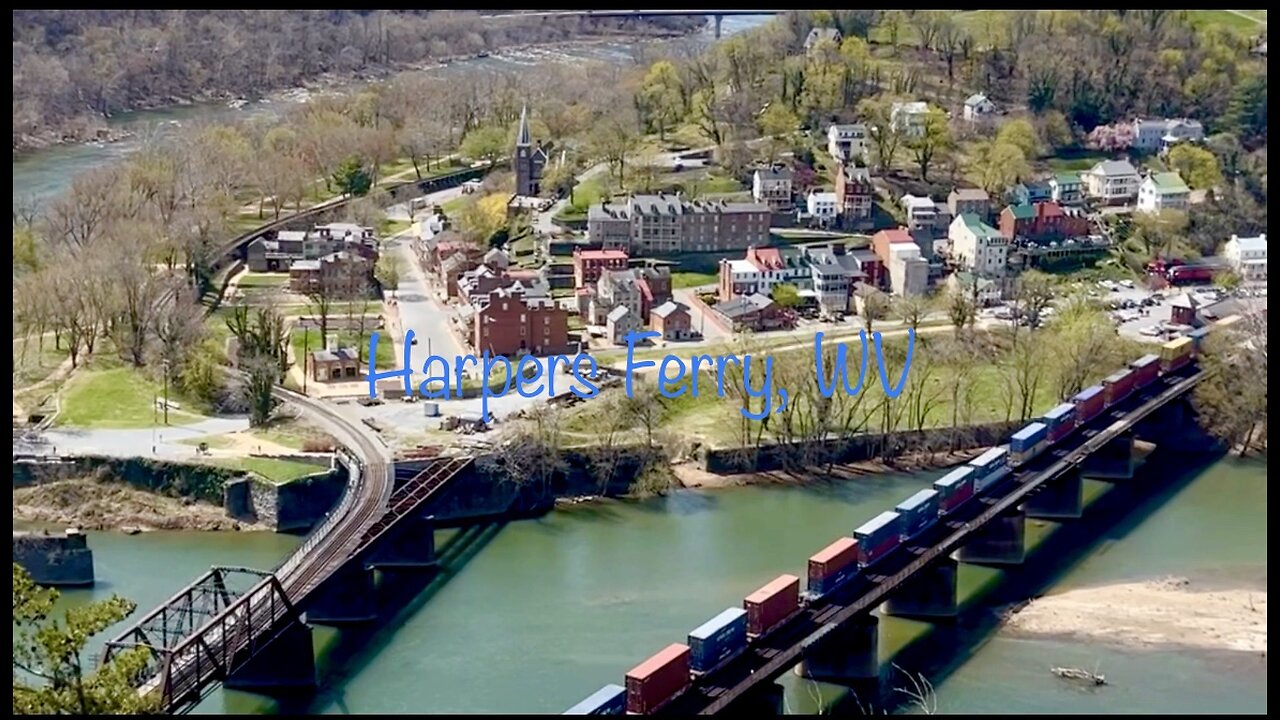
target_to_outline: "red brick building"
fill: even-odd
[[[585,250],[575,249],[573,255],[574,274],[575,288],[581,288],[594,283],[598,281],[603,270],[625,270],[628,265],[628,253],[624,250],[618,249]]]
[[[872,236],[871,246],[877,258],[885,265],[889,264],[891,257],[890,246],[899,243],[916,245],[916,242],[907,229],[903,227],[879,231]]]
[[[1030,204],[1009,205],[1000,213],[999,228],[1002,235],[1008,239],[1023,238],[1034,240],[1050,240],[1080,236],[1088,233],[1088,222],[1084,217],[1067,213],[1058,203],[1049,201]]]
[[[651,326],[653,330],[661,333],[664,340],[683,340],[693,337],[692,320],[689,308],[681,302],[669,301],[651,310]]]
[[[517,356],[527,353],[542,355],[567,352],[569,345],[567,312],[549,297],[529,297],[522,285],[492,291],[478,306],[474,316],[472,344],[478,354],[488,352],[493,355]]]
[[[842,163],[836,171],[835,190],[841,221],[855,224],[860,221],[870,218],[872,213],[872,203],[875,193],[870,173],[866,168],[856,167]]]

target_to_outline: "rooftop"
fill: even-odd
[[[357,350],[353,348],[339,348],[332,350],[318,350],[312,352],[313,361],[324,362],[342,361],[345,362],[359,362],[359,356]]]
[[[976,106],[988,100],[987,96],[982,93],[975,93],[967,98],[964,104],[967,106]]]
[[[1137,171],[1131,163],[1126,160],[1110,160],[1099,162],[1093,166],[1089,172],[1093,174],[1099,174],[1107,176],[1136,175]]]
[[[1055,181],[1058,185],[1078,185],[1082,182],[1078,174],[1073,172],[1056,173],[1051,180]]]
[[[1000,236],[1000,232],[986,223],[982,221],[980,217],[975,214],[969,213],[963,213],[959,216],[969,230],[979,237],[991,237]]]
[[[1241,251],[1256,252],[1267,250],[1267,238],[1265,233],[1255,237],[1241,237],[1233,235],[1231,239]]]
[[[662,318],[666,318],[674,313],[682,311],[687,313],[690,310],[688,306],[676,301],[668,301],[651,310],[651,315]]]
[[[989,201],[989,195],[986,191],[979,188],[956,188],[951,191],[951,196],[960,201]]]
[[[1190,190],[1177,172],[1165,172],[1161,173],[1153,173],[1149,178],[1154,185],[1157,191],[1162,194],[1185,194],[1190,192]]]

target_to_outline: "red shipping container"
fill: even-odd
[[[687,645],[674,643],[626,673],[627,713],[632,714],[648,714],[690,686],[690,663],[691,650]]]
[[[1147,355],[1130,364],[1135,373],[1134,384],[1134,388],[1144,388],[1159,378],[1160,362],[1159,356],[1153,355]]]
[[[1050,444],[1055,443],[1072,433],[1075,428],[1074,422],[1064,422],[1050,430],[1048,437]]]
[[[798,609],[799,577],[787,574],[779,577],[744,599],[744,608],[748,614],[748,635],[758,637],[764,634]]]
[[[941,511],[945,513],[955,509],[973,497],[974,487],[971,476],[951,493],[952,494],[941,501],[939,506]]]
[[[857,541],[848,537],[841,537],[831,544],[810,558],[808,564],[808,573],[810,585],[828,578],[856,562],[857,558]]]
[[[1083,425],[1099,415],[1105,407],[1105,392],[1099,392],[1085,400],[1076,402],[1077,414],[1077,426]]]
[[[1129,370],[1122,374],[1118,373],[1108,378],[1103,380],[1104,392],[1106,399],[1106,406],[1111,406],[1129,396],[1133,389],[1136,375],[1135,371]]]

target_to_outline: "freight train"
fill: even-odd
[[[626,687],[609,684],[564,714],[649,714],[664,706],[688,689],[696,678],[731,661],[802,610],[847,584],[974,498],[985,494],[1007,477],[1106,411],[1164,376],[1179,371],[1198,357],[1211,330],[1232,325],[1241,318],[1232,316],[1163,345],[1159,354],[1144,355],[1096,385],[1081,391],[1012,435],[1008,444],[994,447],[898,504],[893,511],[883,512],[808,558],[806,591],[800,593],[800,579],[793,575],[781,575],[744,599],[743,608],[729,608],[689,633],[688,644],[672,644],[626,674]]]

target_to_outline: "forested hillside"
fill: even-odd
[[[13,149],[92,136],[110,113],[189,100],[249,96],[289,87],[328,73],[351,76],[516,45],[557,41],[617,32],[623,21],[603,19],[486,19],[474,12],[413,10],[403,11],[213,10],[13,10]],[[626,23],[627,34],[691,29],[706,21],[702,18],[659,18]]]

